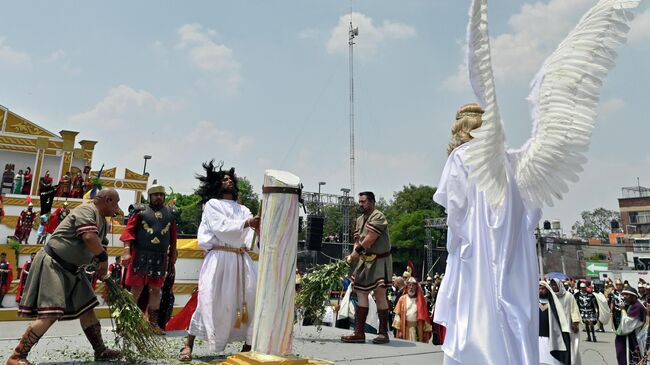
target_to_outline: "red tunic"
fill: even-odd
[[[19,285],[17,289],[15,301],[19,303],[24,289],[24,286],[26,282],[28,273],[30,269],[31,264],[31,260],[24,263],[24,264],[21,271]]]

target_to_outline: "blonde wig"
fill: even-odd
[[[451,154],[452,151],[459,146],[469,141],[473,138],[470,133],[471,131],[480,127],[482,123],[481,115],[485,112],[478,103],[470,103],[459,108],[456,115],[456,119],[451,128],[452,138],[448,148],[448,154]]]

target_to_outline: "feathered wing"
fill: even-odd
[[[484,111],[481,127],[470,132],[473,137],[466,152],[466,163],[471,167],[470,174],[476,182],[478,189],[484,192],[489,203],[494,206],[500,205],[505,197],[507,184],[505,166],[505,137],[497,102],[494,78],[492,69],[487,16],[487,0],[473,0],[469,13],[470,19],[467,32],[467,64],[472,87]]]
[[[587,160],[584,154],[588,149],[596,117],[596,109],[600,96],[601,86],[617,55],[614,49],[625,41],[633,15],[629,10],[639,5],[639,0],[602,0],[586,13],[576,27],[546,61],[531,84],[531,92],[529,96],[533,126],[532,136],[517,154],[515,176],[519,188],[526,199],[540,207],[544,204],[552,207],[554,199],[561,199],[563,194],[568,192],[568,182],[577,182],[583,165]]]

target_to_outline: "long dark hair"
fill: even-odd
[[[224,164],[222,160],[218,164],[214,164],[214,159],[208,162],[204,162],[202,165],[205,172],[205,176],[196,173],[196,177],[200,182],[199,186],[196,190],[195,193],[201,197],[202,203],[205,203],[211,199],[220,199],[223,197],[222,184],[223,179],[227,174],[232,179],[234,187],[233,200],[238,201],[239,193],[238,181],[236,176],[234,167],[227,170],[222,169]]]

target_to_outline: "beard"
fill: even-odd
[[[408,290],[407,292],[408,296],[412,298],[416,297],[417,293],[417,290],[413,290],[415,289],[411,290]]]
[[[540,292],[539,295],[540,298],[544,299],[548,299],[550,298],[550,294],[549,292],[545,292],[545,293]]]

